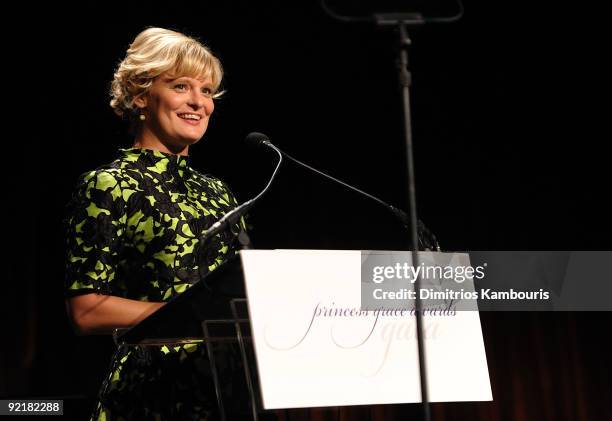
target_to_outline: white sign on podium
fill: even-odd
[[[242,250],[241,255],[264,408],[269,409],[420,402],[420,389],[415,316],[410,314],[397,315],[372,311],[361,311],[361,252],[336,250]],[[491,401],[492,395],[478,311],[458,311],[453,314],[424,315],[423,320],[430,401]]]

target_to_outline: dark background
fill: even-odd
[[[110,110],[108,90],[114,69],[135,35],[147,26],[162,26],[199,37],[217,54],[224,66],[226,95],[218,101],[208,133],[190,152],[193,167],[226,180],[242,202],[264,187],[276,161],[272,152],[246,149],[242,142],[247,132],[266,132],[275,144],[297,157],[402,208],[407,208],[401,104],[395,66],[396,33],[370,24],[342,24],[325,15],[316,1],[280,2],[230,0],[225,2],[99,3],[31,8],[20,31],[7,36],[31,60],[25,81],[20,68],[8,68],[18,97],[27,104],[16,112],[26,119],[16,140],[20,153],[3,156],[11,198],[4,206],[17,219],[6,219],[9,250],[5,324],[0,371],[0,397],[64,397],[74,410],[88,412],[112,352],[112,342],[106,337],[75,337],[67,323],[62,296],[64,247],[61,218],[78,175],[116,158],[116,148],[132,146],[125,124]],[[448,25],[430,25],[413,32],[410,56],[413,79],[412,100],[419,216],[437,236],[444,250],[609,250],[607,122],[605,15],[588,3],[469,1],[462,21]],[[434,405],[436,419],[610,420],[611,371],[605,348],[610,317],[607,313],[485,313],[482,319],[494,393],[494,403]],[[287,162],[271,191],[251,213],[252,238],[257,248],[406,249],[407,236],[392,216],[379,206]],[[372,419],[392,419],[412,406],[372,409]],[[363,413],[338,412],[347,419],[369,419]],[[453,12],[453,2],[439,2],[442,11]],[[346,3],[330,1],[342,10]]]

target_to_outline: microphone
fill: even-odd
[[[283,160],[283,156],[280,150],[270,144],[271,147],[277,152],[279,159],[277,164],[267,184],[261,192],[256,196],[233,209],[216,222],[207,230],[203,234],[199,239],[202,243],[225,229],[230,225],[235,224],[269,189],[277,174]],[[257,146],[263,144],[267,141],[267,136],[254,132],[248,135],[245,140],[247,144]]]
[[[273,146],[268,138],[265,134],[257,132],[251,132],[246,136],[245,141],[246,144],[251,147],[258,147],[263,145],[268,146]],[[281,152],[278,149],[277,152]]]
[[[273,149],[281,156],[285,157],[303,167],[350,189],[380,204],[395,215],[406,229],[410,232],[410,220],[408,215],[402,210],[385,202],[381,199],[359,189],[334,177],[312,167],[294,158],[271,143],[270,139],[266,135],[261,133],[253,132],[248,135],[246,140],[249,145],[257,147],[267,147]],[[441,251],[438,241],[434,234],[429,230],[421,220],[418,220],[418,231],[419,247],[431,250]]]

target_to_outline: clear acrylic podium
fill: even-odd
[[[265,420],[272,411],[265,411],[262,404],[246,299],[240,258],[237,256],[224,263],[183,293],[170,300],[166,305],[132,328],[115,332],[114,339],[118,345],[158,346],[163,345],[175,345],[204,342],[215,388],[218,413],[218,418],[223,421]]]
[[[234,299],[229,302],[234,317],[230,319],[212,320],[206,320],[202,322],[202,329],[207,347],[216,393],[220,420],[241,420],[252,419],[256,421],[266,417],[266,412],[271,412],[263,410],[259,385],[257,367],[252,339],[246,299]]]

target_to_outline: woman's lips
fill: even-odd
[[[195,126],[199,125],[200,121],[196,120],[195,120],[181,119],[188,124]]]
[[[178,116],[179,118],[180,119],[190,125],[195,126],[199,125],[199,124],[201,120],[199,120],[189,119]]]

